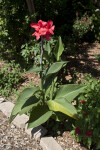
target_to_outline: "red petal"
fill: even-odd
[[[32,36],[35,35],[37,40],[39,40],[40,36],[40,34],[38,32],[34,32],[32,35]]]
[[[53,25],[53,20],[52,22],[51,20],[47,22],[47,26],[50,27]]]
[[[46,26],[47,24],[48,23],[41,20],[39,20],[38,23],[39,26],[42,27]]]
[[[50,29],[49,30],[50,34],[54,35],[53,31]]]
[[[43,35],[47,35],[46,34],[48,30],[45,28],[40,28],[39,33],[39,34]]]
[[[32,23],[31,26],[33,28],[35,28],[35,30],[39,30],[39,28],[38,24],[34,23]]]
[[[52,26],[51,29],[53,32],[55,28],[55,26]]]

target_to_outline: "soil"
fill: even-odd
[[[98,61],[95,57],[95,55],[100,55],[100,44],[98,43],[93,43],[91,44],[85,43],[79,46],[81,47],[78,50],[78,56],[77,54],[76,58],[72,56],[67,56],[67,59],[69,62],[67,66],[68,74],[65,78],[66,78],[66,80],[72,79],[73,70],[74,70],[83,76],[84,76],[84,73],[91,73],[93,77],[98,78],[100,77],[100,65]],[[59,144],[60,144],[63,149],[64,150],[87,150],[87,148],[76,142],[74,138],[71,135],[69,131],[66,131],[60,136],[55,137],[55,138]],[[28,74],[24,74],[24,76],[26,79],[24,83],[22,83],[22,85],[23,87],[30,84],[30,82],[34,82],[35,87],[40,81],[39,77],[36,74],[32,73],[26,73]],[[3,63],[0,64],[2,66]],[[39,150],[39,148],[36,149]]]
[[[76,69],[76,72],[83,74],[86,73],[90,73],[93,75],[91,76],[98,77],[100,76],[100,65],[96,57],[94,56],[96,55],[100,55],[100,44],[98,43],[93,43],[91,44],[85,43],[81,45],[80,46],[78,50],[78,54],[75,59],[73,56],[69,56],[67,59],[69,60],[68,69],[70,73],[72,71],[70,70]]]

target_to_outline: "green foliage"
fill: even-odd
[[[17,102],[13,110],[10,118],[10,123],[16,116],[21,111],[21,109],[24,109],[22,107],[24,105],[24,108],[26,105],[24,105],[27,102],[27,100],[30,101],[30,97],[32,97],[36,91],[39,89],[38,87],[33,87],[33,88],[27,88],[19,96],[17,100]],[[34,99],[33,100],[34,101]],[[28,104],[27,105],[28,105]]]
[[[61,57],[63,50],[64,52],[64,48],[62,42],[60,35],[59,38],[57,42],[56,47],[54,53],[57,61],[61,60],[60,59],[60,55]]]
[[[80,93],[83,91],[84,87],[80,85],[81,86],[74,84],[68,84],[70,85],[66,84],[68,85],[64,85],[60,87],[56,94],[56,97],[54,98],[58,98],[62,97],[66,99],[70,102],[72,102],[72,101],[74,98],[75,97]]]
[[[40,71],[41,84],[37,87],[26,88],[19,96],[17,100],[16,104],[13,109],[10,118],[10,122],[12,122],[15,117],[19,114],[21,114],[20,115],[24,113],[29,114],[28,128],[30,128],[38,126],[42,124],[48,120],[51,117],[55,118],[57,121],[57,117],[58,119],[59,121],[63,119],[64,116],[65,119],[65,115],[67,115],[75,119],[77,119],[77,112],[74,106],[69,101],[73,100],[82,90],[84,87],[76,85],[77,86],[74,86],[72,85],[73,88],[71,90],[71,86],[64,86],[64,94],[62,95],[61,91],[62,87],[58,88],[57,79],[57,75],[60,70],[68,63],[64,61],[59,62],[59,61],[56,62],[51,64],[48,69],[44,70],[43,66],[42,68],[41,66],[39,67],[43,69],[41,70]],[[54,56],[60,56],[55,58],[60,59],[62,53],[64,49],[63,46],[61,38],[59,38],[58,41],[59,41],[56,47],[59,50],[56,50],[56,55]],[[51,51],[49,46],[47,46],[48,48],[48,54],[50,54],[50,50]],[[59,111],[61,114],[58,114]],[[62,116],[62,112],[64,114]],[[55,115],[56,117],[54,117],[54,113]]]
[[[94,28],[93,32],[94,30],[95,39],[98,43],[100,40],[100,11],[97,11],[96,13],[96,9],[95,11],[93,14],[93,20]]]
[[[47,102],[48,108],[49,106],[49,109],[55,112],[60,112],[69,116],[75,119],[77,119],[77,112],[74,106],[65,99],[66,98],[61,97],[60,98],[52,100],[50,100]]]
[[[31,65],[35,63],[36,65],[36,63],[39,64],[40,54],[40,44],[35,40],[31,41],[30,39],[30,42],[22,45],[21,48],[21,54],[24,59],[24,60],[26,63],[26,67]]]
[[[56,62],[51,65],[47,72],[46,77],[47,77],[58,72],[62,67],[65,67],[63,66],[67,64],[67,62],[62,62],[64,61],[60,62]]]
[[[0,4],[0,37],[0,54],[1,54],[3,59],[8,59],[10,57],[11,59],[11,56],[15,58],[15,54],[17,54],[18,55],[21,49],[21,47],[26,41],[27,39],[27,42],[29,38],[30,24],[29,26],[30,22],[32,16],[33,19],[35,14],[30,15],[28,11],[28,7],[27,6],[26,1],[22,0],[23,1],[17,0],[13,1],[11,0],[7,1],[3,0]]]
[[[41,124],[42,124],[48,120],[52,115],[53,112],[49,110],[47,106],[43,105],[38,105],[37,107],[33,108],[33,109],[30,115],[29,121],[28,128],[36,127],[40,125]]]
[[[76,19],[73,25],[73,32],[74,36],[78,39],[76,40],[82,39],[85,34],[90,31],[93,31],[94,25],[93,24],[93,20],[92,22],[93,18],[92,15],[90,18],[87,14],[86,12],[79,20],[79,16],[76,16]]]
[[[99,126],[100,122],[100,79],[95,79],[90,75],[86,75],[84,79],[85,79],[85,83],[86,87],[83,92],[79,97],[79,100],[77,102],[77,109],[79,117],[79,118],[75,123],[73,133],[78,141],[83,143],[83,144],[87,145],[89,149],[90,149],[93,144],[95,147],[95,149],[100,149],[100,130]],[[76,131],[76,127],[78,127],[80,132],[80,133]]]
[[[13,89],[17,89],[17,88],[21,82],[22,80],[21,73],[21,69],[19,65],[20,64],[15,64],[14,60],[13,62],[12,60],[11,63],[5,64],[3,68],[0,69],[0,95],[7,97],[15,90]]]
[[[39,66],[40,60],[40,43],[39,43],[34,39],[35,40],[30,40],[29,43],[23,44],[21,47],[21,55],[26,63],[26,68],[30,69],[29,68],[29,66],[31,66],[35,67]],[[54,52],[56,40],[54,39],[50,39],[50,41],[48,41],[48,42],[44,40],[44,45],[43,47],[45,51],[44,52],[44,56],[43,61],[44,69],[46,65],[47,66],[55,60]]]

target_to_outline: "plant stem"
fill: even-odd
[[[43,57],[43,37],[41,35],[41,51],[40,64],[41,69],[40,73],[41,83],[41,89],[43,93],[43,97],[42,98],[43,104],[45,104],[44,99],[43,84],[43,74],[42,76],[43,72],[43,67],[42,63]]]

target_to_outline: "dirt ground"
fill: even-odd
[[[78,56],[77,54],[76,58],[72,57],[73,56],[68,57],[68,60],[70,60],[69,65],[69,69],[71,69],[75,68],[77,72],[82,73],[91,73],[92,75],[92,76],[96,77],[100,75],[100,65],[96,57],[94,56],[96,55],[100,55],[100,43],[93,43],[91,44],[85,43],[81,45],[80,46],[80,47],[78,51]]]

